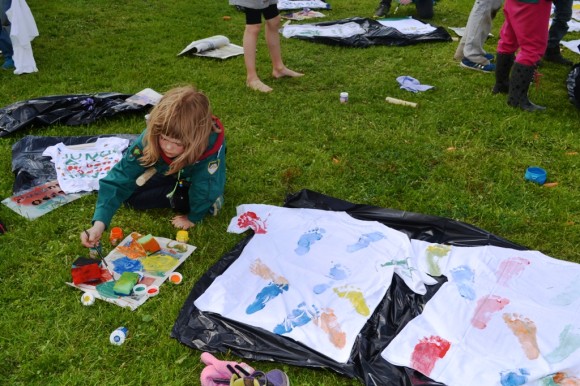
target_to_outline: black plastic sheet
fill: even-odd
[[[96,142],[97,138],[114,137],[126,138],[132,141],[137,138],[137,135],[131,134],[114,134],[110,135],[84,136],[57,137],[26,136],[12,146],[12,171],[16,177],[13,186],[13,194],[17,194],[23,191],[45,183],[49,181],[53,181],[57,179],[55,167],[50,158],[42,154],[47,147],[56,145],[61,142],[68,146]]]
[[[576,63],[573,67],[569,73],[567,79],[566,83],[569,99],[572,104],[576,107],[580,109],[580,63]]]
[[[103,117],[110,117],[122,113],[133,113],[143,111],[151,107],[136,104],[124,101],[132,94],[123,94],[112,92],[103,93],[49,96],[18,102],[0,109],[0,138],[15,131],[32,126],[45,126],[57,123],[68,125],[79,125],[91,123]]]
[[[404,46],[432,42],[451,42],[452,39],[448,32],[442,27],[435,27],[435,31],[425,34],[409,35],[411,34],[404,34],[394,28],[386,26],[374,19],[357,17],[350,18],[313,24],[315,26],[329,26],[343,24],[353,22],[358,24],[365,30],[365,34],[355,35],[347,38],[341,37],[313,36],[293,36],[293,38],[331,45],[365,48],[376,45],[399,46]]]
[[[435,386],[440,384],[411,369],[392,365],[379,355],[397,333],[411,320],[421,313],[425,304],[447,279],[443,277],[436,278],[439,284],[428,286],[426,295],[415,294],[396,274],[387,293],[359,334],[347,364],[338,363],[291,339],[257,328],[223,318],[219,314],[201,312],[193,303],[206,290],[216,277],[220,275],[239,257],[245,246],[252,239],[252,235],[243,240],[206,272],[194,286],[183,306],[172,330],[171,336],[191,348],[209,352],[229,352],[248,360],[274,361],[298,366],[327,368],[349,377],[358,379],[365,385]],[[360,220],[376,221],[405,233],[411,238],[430,242],[461,246],[472,246],[491,245],[522,250],[526,248],[468,224],[446,218],[352,203],[307,190],[303,190],[287,198],[284,206],[292,208],[308,208],[332,211],[343,211]]]

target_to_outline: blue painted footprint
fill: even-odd
[[[298,246],[295,250],[296,254],[300,255],[304,255],[310,251],[311,245],[317,241],[322,239],[323,235],[326,231],[321,228],[315,228],[303,234],[300,238],[298,242]]]
[[[283,291],[287,291],[289,287],[288,284],[278,284],[272,282],[266,286],[257,294],[254,302],[247,307],[246,312],[248,314],[252,314],[265,308],[267,302],[271,300],[282,293]]]
[[[380,232],[371,232],[373,233],[362,234],[357,243],[347,246],[347,252],[351,253],[368,247],[371,242],[376,242],[386,237]]]
[[[335,264],[330,270],[327,276],[332,280],[327,283],[322,283],[314,286],[313,291],[316,294],[320,294],[324,292],[333,285],[336,281],[345,279],[349,276],[350,272],[347,267],[340,264]]]
[[[475,300],[476,295],[474,287],[474,279],[475,275],[472,269],[466,265],[462,265],[451,270],[451,274],[461,296],[464,298],[471,300]]]
[[[502,386],[517,386],[524,385],[527,381],[530,374],[528,370],[524,368],[521,368],[516,371],[502,372],[500,381]]]
[[[294,328],[302,326],[310,322],[314,318],[318,317],[319,312],[313,304],[311,308],[307,307],[305,302],[303,302],[298,305],[296,309],[292,310],[287,316],[282,323],[278,324],[273,330],[274,333],[280,335],[291,332]]]

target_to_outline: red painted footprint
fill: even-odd
[[[411,367],[427,376],[429,376],[437,361],[445,356],[451,345],[450,342],[438,336],[433,336],[429,337],[425,337],[417,343],[411,357]]]
[[[248,227],[252,229],[256,234],[266,234],[267,230],[266,221],[257,216],[254,212],[249,211],[242,214],[238,217],[237,223],[238,227],[243,229]]]

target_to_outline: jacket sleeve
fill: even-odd
[[[215,201],[224,194],[226,174],[225,155],[226,150],[225,141],[218,152],[203,160],[195,164],[192,168],[192,172],[190,181],[191,185],[188,192],[189,198],[190,211],[187,218],[194,223],[201,221],[205,216]]]
[[[108,229],[113,216],[123,202],[129,198],[136,188],[136,179],[143,173],[145,169],[139,162],[139,156],[135,155],[140,153],[140,149],[137,144],[133,144],[127,151],[123,157],[110,171],[107,175],[99,181],[99,192],[94,215],[92,221],[102,221]]]

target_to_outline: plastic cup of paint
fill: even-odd
[[[528,167],[525,173],[525,180],[533,182],[542,185],[546,182],[547,178],[547,172],[543,169],[539,167],[535,166],[530,166],[532,167]]]
[[[149,286],[145,292],[146,292],[147,296],[152,297],[153,297],[159,294],[159,287],[155,285],[150,285],[152,286]]]
[[[133,287],[133,293],[136,295],[145,295],[147,290],[147,286],[144,284],[138,284]]]
[[[110,235],[109,240],[112,246],[116,246],[122,241],[123,237],[123,230],[119,227],[113,227],[110,232]]]
[[[124,327],[119,327],[111,333],[110,338],[110,343],[116,345],[122,345],[124,342],[126,338],[128,333],[128,329]]]
[[[95,302],[95,298],[93,294],[89,292],[84,292],[81,296],[81,303],[85,306],[90,306],[94,304]]]
[[[170,274],[169,278],[170,282],[177,285],[182,283],[183,279],[183,275],[178,272],[174,272]]]
[[[183,243],[187,243],[189,238],[188,233],[188,232],[184,230],[180,230],[179,232],[178,230],[176,237],[176,241]]]

